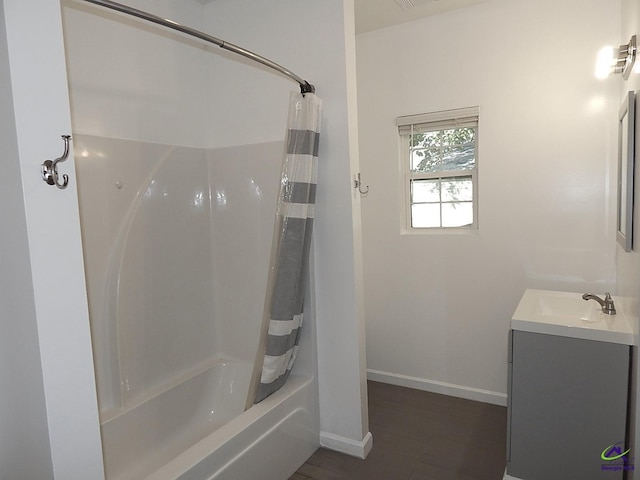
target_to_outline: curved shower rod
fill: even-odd
[[[112,9],[132,16],[137,17],[192,36],[216,45],[224,49],[245,57],[262,64],[288,77],[298,83],[302,94],[315,92],[315,87],[311,84],[289,70],[274,62],[268,59],[250,51],[212,36],[170,20],[162,18],[146,12],[109,0],[83,0],[86,2]]]

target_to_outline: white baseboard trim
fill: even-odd
[[[506,473],[506,468],[504,473],[503,480],[521,480],[521,479],[514,477],[511,476]]]
[[[320,432],[320,445],[323,447],[363,459],[367,457],[373,446],[373,435],[369,432],[366,434],[362,441],[358,441],[344,437],[325,432]]]
[[[507,406],[507,395],[502,393],[485,390],[437,381],[386,372],[371,369],[367,369],[367,378],[370,380],[441,394],[502,406]]]

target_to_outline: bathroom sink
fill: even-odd
[[[536,291],[538,292],[535,296],[535,301],[533,305],[532,314],[534,318],[545,317],[551,317],[556,320],[550,321],[575,322],[584,321],[591,322],[601,320],[602,308],[594,301],[586,301],[582,299],[580,295],[568,294],[558,295],[566,292],[558,292]]]
[[[601,306],[594,300],[583,301],[581,293],[527,289],[521,299],[511,321],[511,329],[548,334],[631,345],[635,344],[635,338],[628,319],[625,314],[621,298],[613,297],[617,310],[617,314],[609,315],[602,312]]]

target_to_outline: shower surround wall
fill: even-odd
[[[77,166],[87,277],[101,411],[108,417],[149,390],[156,391],[170,378],[178,378],[222,360],[234,360],[251,365],[255,358],[263,306],[283,142],[207,150],[76,134],[74,141],[81,158]],[[221,323],[212,319],[229,319]]]
[[[78,154],[77,172],[91,322],[106,473],[111,478],[138,478],[167,461],[244,411],[260,333],[283,146],[282,142],[207,150],[77,134],[73,137]]]

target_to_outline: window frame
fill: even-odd
[[[402,233],[418,234],[444,232],[452,233],[478,230],[478,173],[479,129],[479,107],[469,107],[460,109],[441,111],[430,113],[398,117],[396,122],[400,144],[400,169],[403,218],[402,223]],[[412,222],[412,205],[423,202],[412,202],[411,191],[412,182],[416,180],[426,180],[455,178],[458,177],[471,177],[472,185],[472,193],[473,223],[468,226],[413,227]],[[475,129],[474,150],[474,169],[431,172],[415,172],[411,170],[411,154],[410,139],[416,126],[420,126],[418,132],[437,131],[468,127]],[[442,205],[449,202],[439,201],[438,205],[442,214]]]

